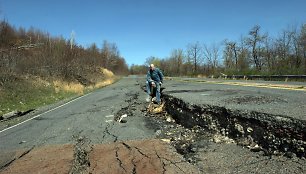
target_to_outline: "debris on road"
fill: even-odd
[[[25,115],[33,111],[34,111],[34,109],[30,109],[26,111],[12,111],[1,116],[0,115],[0,120],[8,120],[18,117]]]
[[[121,115],[119,119],[117,120],[120,124],[123,120],[122,119],[127,117],[127,114],[123,114],[125,115]]]
[[[20,141],[19,144],[22,144],[27,142],[23,140],[24,141]]]
[[[10,119],[11,117],[15,117],[19,115],[20,115],[21,112],[19,111],[12,111],[8,113],[3,115],[3,116],[0,117],[3,119]]]
[[[90,140],[85,137],[79,137],[78,139],[77,137],[77,142],[74,149],[74,159],[71,170],[70,170],[69,174],[71,174],[88,173],[88,172],[90,165],[89,154],[92,150],[92,146],[90,142]]]
[[[273,115],[265,113],[241,111],[237,110],[231,110],[223,107],[207,105],[192,105],[170,95],[164,93],[165,109],[174,119],[178,123],[188,128],[191,128],[195,126],[199,126],[213,137],[213,141],[217,143],[222,142],[234,142],[239,145],[246,146],[255,147],[255,145],[260,146],[260,148],[255,148],[256,150],[263,149],[266,154],[283,154],[287,152],[293,152],[299,157],[306,157],[306,153],[304,149],[306,148],[305,132],[306,122],[304,121],[278,115]]]

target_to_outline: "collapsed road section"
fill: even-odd
[[[240,145],[247,147],[253,151],[263,151],[265,155],[276,155],[283,154],[288,157],[296,156],[305,158],[306,138],[306,121],[283,116],[251,111],[232,109],[228,109],[224,107],[216,106],[205,104],[198,105],[189,103],[183,100],[166,93],[163,93],[163,98],[165,102],[165,109],[177,123],[187,128],[200,127],[210,134],[214,141],[231,140]]]

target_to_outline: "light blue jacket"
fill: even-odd
[[[157,69],[159,68],[154,68],[154,70],[149,70],[147,73],[147,81],[150,82],[154,81],[158,83],[161,82],[163,82],[163,75],[161,71],[162,70]]]

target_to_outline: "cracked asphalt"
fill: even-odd
[[[225,81],[214,79],[184,78],[181,78],[177,80],[171,80],[167,82],[167,87],[164,93],[170,94],[192,104],[207,104],[215,106],[225,107],[231,109],[254,111],[290,117],[302,120],[306,120],[306,92],[305,90],[306,82],[279,82],[257,81],[229,80]],[[288,88],[275,88],[278,87],[288,86]],[[291,86],[296,86],[296,88],[289,88]]]
[[[143,102],[146,95],[141,89],[141,85],[136,78],[123,78],[122,80],[114,84],[84,96],[47,113],[43,113],[38,117],[0,133],[0,173],[24,173],[25,170],[31,173],[39,173],[42,171],[59,171],[55,173],[91,173],[142,173],[145,171],[151,171],[151,173],[168,173],[173,170],[182,173],[189,171],[197,171],[195,167],[187,162],[183,157],[175,152],[175,149],[168,144],[156,139],[156,122],[153,118],[145,117],[143,110],[147,103]],[[64,157],[58,154],[58,159],[53,159],[52,154],[62,153],[63,149],[68,154]],[[49,157],[56,162],[55,166],[45,164]],[[120,117],[125,114],[128,115],[119,123],[118,121]],[[33,164],[28,162],[33,160]],[[66,162],[61,164],[61,160]]]
[[[135,77],[129,76],[116,83],[74,100],[48,112],[42,113],[37,117],[13,128],[0,132],[0,173],[142,173],[269,173],[306,173],[306,160],[294,156],[290,158],[277,155],[268,156],[261,152],[252,152],[248,149],[226,141],[219,143],[213,142],[203,129],[195,127],[187,128],[174,122],[169,113],[148,114],[146,110],[147,104],[145,100],[146,95],[142,88],[144,81],[144,77]],[[215,86],[173,81],[165,81],[166,93],[193,103],[209,102],[228,107],[246,107],[242,104],[254,105],[253,110],[259,110],[266,108],[260,103],[255,103],[259,100],[272,105],[282,105],[291,106],[287,101],[295,101],[300,105],[299,100],[305,104],[302,98],[305,93],[299,94],[288,99],[281,96],[289,96],[291,92],[277,93],[271,89],[262,89],[252,88],[247,91],[245,87],[221,86],[219,90]],[[297,117],[303,120],[301,110],[284,112],[287,113],[298,113]],[[0,128],[6,127],[5,122],[1,122]],[[267,106],[265,112],[274,112],[267,108],[271,106]],[[126,114],[120,123],[117,121]],[[217,103],[219,98],[224,103]],[[238,91],[243,91],[241,96]],[[204,102],[203,97],[207,98]]]
[[[146,129],[147,118],[142,117],[139,115],[132,117],[129,114],[127,123],[121,124],[114,122],[114,118],[121,109],[130,105],[128,102],[131,98],[135,96],[138,98],[140,94],[139,87],[136,81],[126,78],[117,83],[94,92],[48,113],[43,114],[39,117],[1,133],[0,136],[1,141],[0,146],[0,150],[11,150],[53,144],[67,144],[74,143],[77,136],[78,137],[85,136],[93,142],[91,143],[106,143],[126,140],[152,138],[155,132],[147,128]],[[145,94],[140,93],[144,96]]]

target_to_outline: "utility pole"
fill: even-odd
[[[71,51],[73,46],[73,45],[75,41],[75,33],[72,29],[70,40],[70,45]]]

